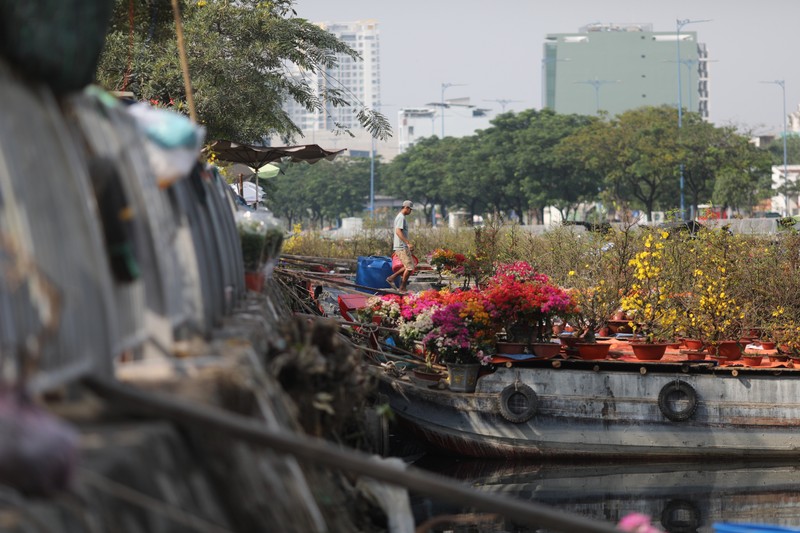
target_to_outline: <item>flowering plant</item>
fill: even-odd
[[[462,364],[479,362],[484,365],[488,364],[491,358],[484,348],[483,343],[471,335],[472,310],[469,302],[455,301],[440,308],[434,310],[431,316],[433,328],[422,340],[427,350],[436,354],[441,362],[453,364]]]
[[[664,250],[664,241],[670,236],[665,230],[657,234],[649,233],[645,236],[643,247],[629,262],[629,266],[633,267],[633,282],[630,290],[622,297],[620,302],[624,311],[631,317],[633,334],[642,334],[647,342],[670,340],[674,337],[674,330],[678,314],[676,307],[670,304],[674,290],[673,281],[666,273],[668,257]]]
[[[364,307],[358,311],[359,320],[363,322],[373,322],[376,317],[380,319],[382,325],[389,327],[396,327],[401,317],[402,299],[401,295],[388,294],[390,295],[376,296],[368,298]]]
[[[466,256],[448,249],[438,248],[431,253],[429,260],[430,265],[438,271],[450,272],[456,275],[464,275],[464,264],[466,261]]]
[[[702,231],[697,236],[698,243],[695,249],[695,266],[690,272],[689,311],[686,315],[689,327],[698,332],[702,339],[712,344],[722,340],[739,340],[742,330],[744,313],[735,295],[733,273],[735,269],[734,258],[737,254],[731,248],[734,244],[731,235],[723,231]]]
[[[555,314],[567,314],[575,306],[569,293],[563,289],[552,284],[546,275],[538,273],[527,262],[519,261],[511,264],[498,265],[495,275],[489,280],[489,286],[485,292],[490,316],[499,324],[506,328],[506,332],[511,340],[530,340],[528,339],[516,339],[515,326],[536,326],[536,337],[549,337],[550,321]]]

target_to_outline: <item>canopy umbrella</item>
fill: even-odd
[[[278,147],[258,147],[226,140],[217,140],[211,142],[207,149],[215,154],[219,160],[243,164],[252,169],[256,177],[256,187],[258,187],[258,181],[261,169],[270,163],[287,159],[291,162],[299,162],[304,161],[312,164],[323,159],[331,161],[346,149],[332,151],[326,150],[316,145],[302,145]]]

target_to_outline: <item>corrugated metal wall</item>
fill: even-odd
[[[111,373],[116,359],[124,353],[138,357],[156,353],[169,356],[175,338],[193,332],[207,336],[245,293],[240,246],[233,217],[235,206],[226,191],[228,187],[217,174],[201,168],[167,188],[159,188],[148,164],[138,128],[122,106],[102,102],[94,92],[80,93],[57,103],[48,90],[20,81],[0,62],[0,103],[3,119],[0,123],[0,353],[6,378],[18,375],[15,354],[22,354],[38,370],[32,384],[40,389],[53,386],[87,372]],[[132,209],[129,238],[140,277],[120,280],[111,269],[100,207],[89,169],[94,157],[111,161],[116,172],[112,173]],[[56,324],[51,336],[45,339],[48,323]]]

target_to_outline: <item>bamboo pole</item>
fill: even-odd
[[[411,467],[400,467],[392,463],[378,462],[361,452],[341,448],[323,440],[293,433],[284,428],[276,430],[265,427],[262,421],[210,406],[199,407],[179,398],[148,391],[141,391],[108,378],[91,376],[84,379],[85,385],[101,397],[135,411],[170,420],[206,431],[214,427],[229,436],[254,444],[268,447],[278,452],[291,455],[302,461],[307,461],[333,469],[363,476],[411,490],[430,497],[499,514],[521,524],[567,532],[580,531],[586,533],[620,533],[613,525],[560,511],[539,503],[529,502],[483,493],[465,484]]]
[[[188,61],[184,41],[183,31],[179,7],[178,0],[172,0],[172,5],[177,37],[177,44],[179,52],[179,57],[185,88],[185,92],[189,109],[190,117],[193,122],[198,123],[192,89],[188,66]]]

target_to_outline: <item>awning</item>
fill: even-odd
[[[346,150],[328,151],[316,145],[302,145],[278,147],[257,147],[225,140],[211,141],[209,149],[222,161],[244,164],[256,172],[261,168],[269,163],[287,159],[292,162],[300,162],[304,161],[312,164],[323,159],[331,161],[339,154]]]

